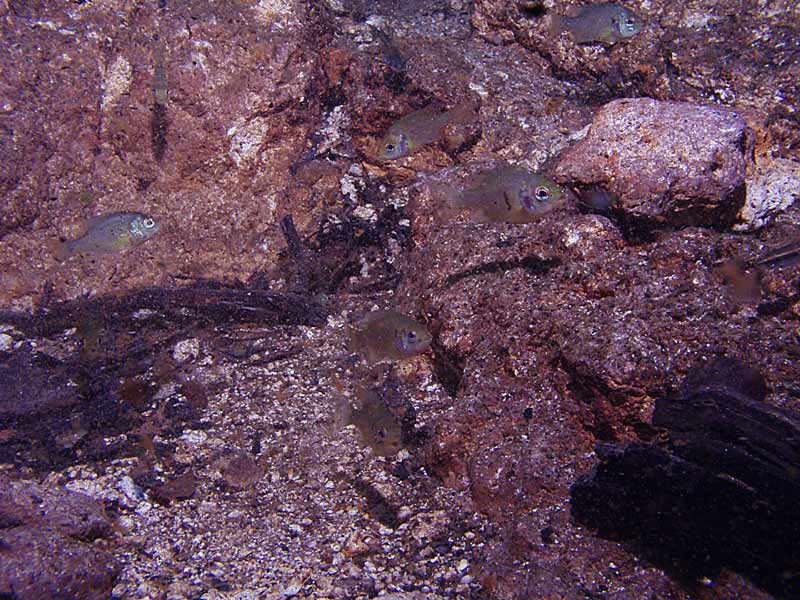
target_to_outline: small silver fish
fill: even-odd
[[[379,157],[385,160],[393,160],[412,154],[421,147],[441,140],[444,136],[444,128],[451,123],[465,122],[473,118],[476,107],[474,102],[468,101],[459,104],[447,111],[440,111],[431,106],[426,107],[402,117],[391,126],[379,142],[376,150]]]
[[[603,42],[609,44],[635,36],[642,28],[642,21],[638,16],[624,7],[610,2],[605,2],[582,6],[575,17],[563,16],[555,16],[553,22],[553,29],[557,35],[565,31],[569,32],[575,42],[579,44],[595,42]]]
[[[469,181],[463,190],[459,191],[451,187],[441,186],[431,188],[433,193],[444,197],[448,209],[466,208],[479,212],[484,221],[514,223],[529,223],[563,204],[563,193],[559,186],[543,175],[512,165],[502,165],[493,169],[477,173]]]
[[[87,223],[85,233],[76,239],[64,242],[58,242],[53,249],[54,257],[60,261],[65,261],[74,256],[95,255],[121,252],[140,244],[154,236],[160,229],[160,223],[154,218],[144,213],[132,212],[113,212],[97,216]]]
[[[431,335],[423,325],[406,316],[394,311],[384,310],[378,310],[367,314],[357,326],[350,328],[349,350],[353,352],[360,351],[364,353],[368,362],[373,363],[386,359],[403,359],[424,352],[429,346],[431,342]]]

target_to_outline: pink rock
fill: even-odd
[[[599,187],[613,194],[613,208],[636,220],[643,220],[651,224],[721,226],[730,225],[744,202],[746,167],[752,159],[753,135],[742,117],[728,109],[681,102],[669,102],[643,98],[618,100],[605,105],[595,116],[587,135],[561,158],[556,168],[556,179],[579,190]]]

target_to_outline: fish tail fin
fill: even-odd
[[[49,251],[58,262],[64,262],[69,259],[72,253],[70,242],[64,242],[56,239],[54,240],[48,240],[46,244]]]
[[[353,407],[350,401],[342,394],[334,394],[334,407],[333,422],[332,424],[334,431],[339,431],[352,422]]]

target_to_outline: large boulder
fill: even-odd
[[[725,108],[642,98],[612,101],[597,112],[586,136],[560,158],[555,171],[558,180],[578,190],[579,194],[588,196],[610,194],[611,208],[629,219],[643,221],[651,225],[701,225],[723,227],[732,224],[745,199],[745,178],[748,165],[752,160],[753,136],[744,119],[734,112]]]

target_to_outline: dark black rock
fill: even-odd
[[[800,416],[761,404],[766,389],[762,378],[754,370],[730,359],[720,359],[688,375],[681,397],[657,400],[652,424],[665,430],[664,440],[657,444],[606,445],[598,453],[602,462],[591,474],[581,477],[572,488],[572,514],[578,522],[596,530],[602,537],[628,542],[646,558],[685,581],[717,576],[723,567],[739,572],[767,591],[783,598],[800,598],[800,514]]]

